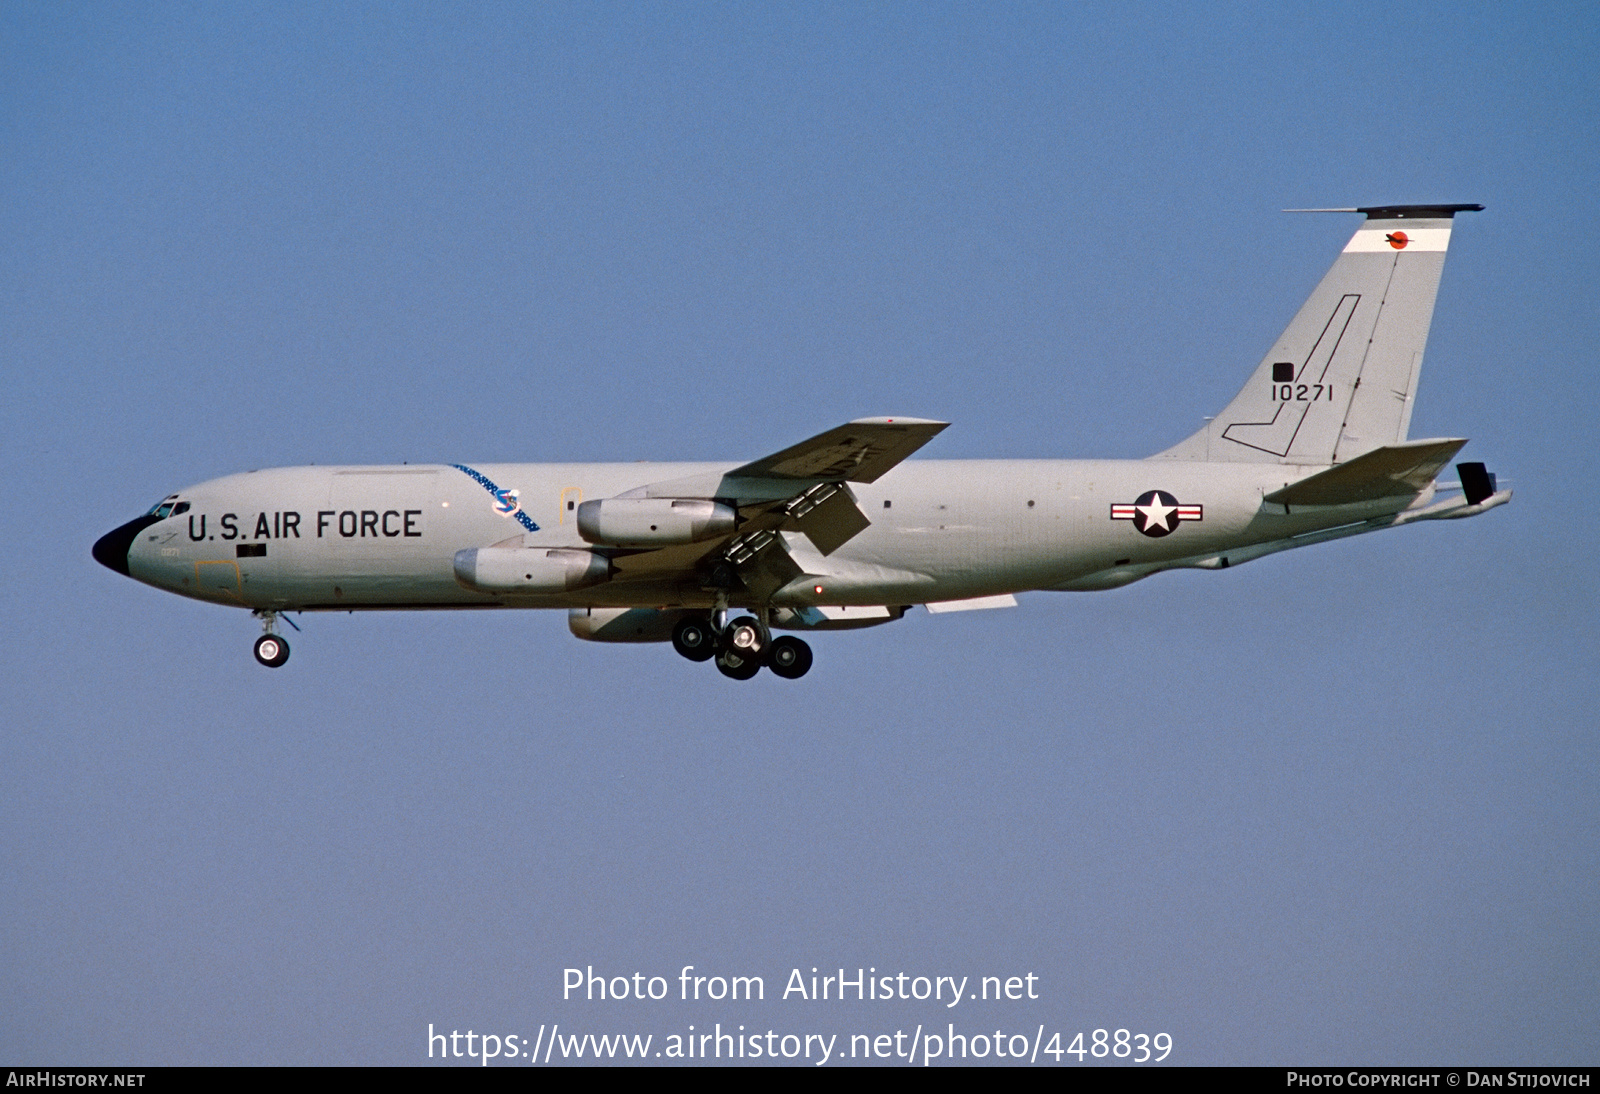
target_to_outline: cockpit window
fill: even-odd
[[[150,509],[147,514],[162,519],[187,511],[190,505],[186,502],[180,503],[176,502],[177,495],[171,495]]]

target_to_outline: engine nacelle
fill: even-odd
[[[590,550],[529,547],[489,547],[460,550],[454,557],[454,572],[458,583],[472,590],[493,593],[547,594],[564,592],[599,583],[610,577],[610,561]]]
[[[610,642],[665,642],[671,640],[673,628],[686,613],[681,610],[664,610],[644,608],[598,608],[578,608],[569,610],[569,628],[576,637],[589,641]]]
[[[733,532],[736,524],[736,512],[730,505],[707,499],[635,498],[610,498],[580,503],[577,512],[577,525],[580,536],[587,542],[622,547],[655,547],[687,544]]]

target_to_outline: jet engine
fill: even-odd
[[[454,573],[459,584],[480,592],[538,594],[559,593],[581,588],[607,580],[610,575],[610,561],[590,550],[528,547],[488,547],[460,550],[454,557]]]
[[[609,498],[583,502],[577,509],[577,527],[582,538],[589,543],[623,547],[657,547],[686,544],[727,534],[735,529],[737,512],[727,504],[708,499],[633,498]]]
[[[611,642],[666,642],[671,640],[673,628],[686,613],[681,610],[664,610],[644,608],[597,608],[575,608],[569,610],[569,629],[577,637],[588,641]]]

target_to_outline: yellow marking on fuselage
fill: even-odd
[[[576,494],[576,504],[581,504],[583,500],[583,491],[581,487],[572,486],[561,489],[558,509],[558,525],[563,524],[567,508],[568,494]]]
[[[237,562],[230,560],[195,561],[196,586],[202,594],[217,593],[225,595],[242,602],[240,591],[240,574]],[[201,566],[216,566],[232,568],[232,588],[227,587],[225,576],[217,584],[209,584],[202,576]]]

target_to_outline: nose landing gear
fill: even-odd
[[[257,661],[264,666],[274,668],[282,667],[289,660],[290,648],[286,640],[276,633],[277,612],[269,610],[259,610],[254,613],[261,620],[264,633],[254,642],[254,655]]]
[[[287,662],[290,652],[288,643],[278,635],[264,634],[255,641],[254,654],[259,663],[267,667],[278,668]]]

